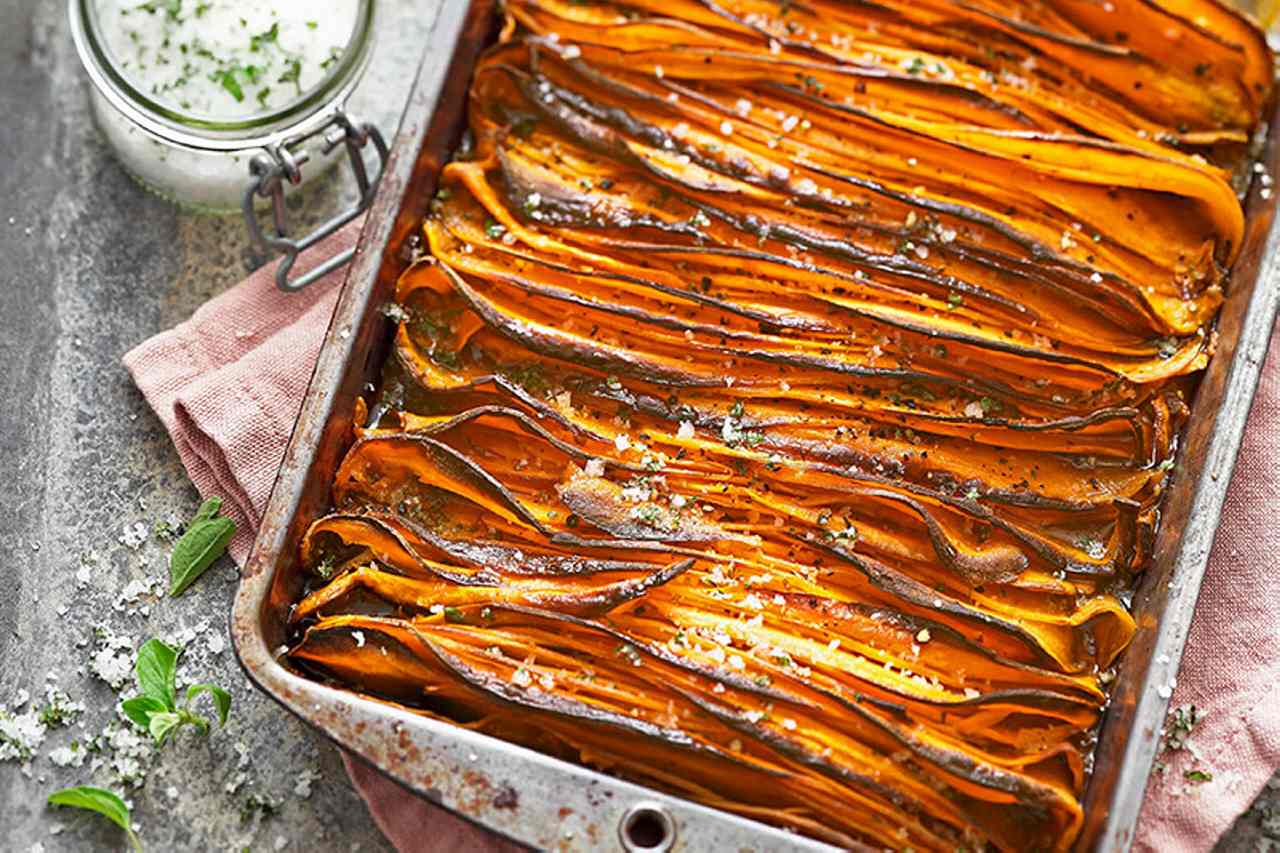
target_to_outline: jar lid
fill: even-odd
[[[199,150],[233,151],[262,146],[327,118],[326,106],[344,101],[358,81],[371,53],[375,0],[355,0],[323,5],[282,0],[267,4],[245,0],[122,0],[70,0],[70,18],[76,47],[92,83],[113,106],[135,124],[170,144]]]

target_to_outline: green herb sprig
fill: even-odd
[[[193,726],[202,735],[208,735],[210,724],[205,717],[191,710],[192,703],[203,693],[207,693],[213,701],[221,727],[226,725],[232,697],[227,690],[209,683],[188,686],[182,706],[178,705],[175,681],[177,663],[181,651],[153,637],[140,647],[135,665],[135,676],[140,694],[123,701],[120,708],[131,721],[151,734],[158,744],[162,745],[169,736],[185,725]]]
[[[131,812],[120,797],[109,791],[89,786],[77,786],[60,790],[50,794],[47,800],[48,805],[83,809],[94,812],[107,818],[124,830],[130,842],[132,849],[141,853],[142,847],[139,839],[132,826]]]
[[[204,502],[171,553],[169,564],[170,576],[170,596],[177,597],[200,577],[224,551],[236,532],[235,522],[218,514],[222,503],[221,498],[213,497]]]

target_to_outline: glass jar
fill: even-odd
[[[69,0],[71,31],[80,58],[92,84],[90,98],[96,122],[123,166],[147,188],[181,205],[214,212],[242,210],[259,250],[275,249],[288,255],[276,278],[281,287],[289,290],[309,282],[288,283],[288,269],[297,253],[358,215],[370,203],[380,170],[369,172],[361,151],[370,140],[384,164],[387,148],[376,128],[349,118],[344,106],[368,64],[373,45],[375,0],[350,0],[353,21],[345,46],[335,46],[304,89],[290,59],[304,54],[286,52],[274,42],[282,29],[277,25],[252,35],[249,22],[240,18],[248,49],[264,53],[245,54],[255,65],[216,56],[199,28],[213,26],[215,14],[202,18],[205,11],[228,12],[233,3],[188,3],[186,11],[178,0],[112,6],[111,0]],[[285,236],[283,184],[299,185],[338,160],[344,147],[356,175],[361,202],[304,239],[294,241]],[[145,79],[143,57],[151,58],[154,76],[181,68],[182,82],[196,82],[207,90],[211,79],[237,96],[229,111],[188,104],[172,95],[172,84]],[[281,103],[263,96],[245,97],[251,73],[271,60],[256,59],[270,50],[285,63],[286,74],[261,78],[264,84],[289,80],[298,90]],[[167,35],[160,44],[155,29],[159,24],[186,25],[188,40],[172,46]],[[274,203],[274,233],[263,231],[254,209],[258,199]],[[134,49],[132,66],[120,46],[120,33],[127,29]],[[254,4],[253,15],[277,15],[269,4]],[[312,4],[317,15],[333,12],[329,4]],[[158,62],[160,46],[167,50],[165,65]],[[309,20],[306,27],[317,28],[322,21]]]

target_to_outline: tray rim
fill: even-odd
[[[434,123],[460,50],[494,12],[495,0],[442,0],[380,188],[362,230],[296,424],[232,605],[231,634],[238,662],[252,683],[296,716],[376,770],[472,822],[522,843],[578,850],[581,830],[596,850],[603,830],[583,810],[617,825],[626,813],[620,804],[653,804],[675,819],[679,847],[812,850],[833,849],[819,842],[617,778],[308,679],[279,663],[267,637],[275,581],[299,520],[307,479],[328,436],[351,421],[340,424],[340,385],[362,353],[367,362],[378,349],[371,336],[378,324],[374,300],[378,280],[395,261],[394,233]],[[1077,848],[1125,852],[1132,841],[1170,697],[1162,693],[1176,676],[1225,497],[1280,304],[1280,220],[1275,219],[1276,201],[1260,202],[1256,185],[1250,195],[1250,222],[1265,219],[1265,237],[1246,247],[1257,255],[1239,333],[1229,344],[1222,342],[1208,370],[1222,373],[1221,404],[1208,418],[1213,424],[1198,460],[1186,460],[1187,444],[1179,448],[1179,470],[1171,489],[1187,489],[1188,514],[1198,522],[1185,529],[1162,571],[1148,573],[1173,591],[1157,615],[1142,684],[1134,686],[1130,727],[1118,735],[1107,730],[1117,713],[1108,711],[1101,737],[1118,740],[1117,771],[1106,797],[1096,798],[1093,778],[1086,794],[1086,822]],[[534,792],[534,808],[494,806],[492,792],[512,788],[512,778]],[[420,766],[428,754],[458,778],[442,780]],[[1266,161],[1273,175],[1280,160],[1280,139],[1272,132]],[[571,796],[575,787],[597,791],[596,799]],[[1243,255],[1232,272],[1232,294]],[[1200,393],[1191,406],[1196,419]]]

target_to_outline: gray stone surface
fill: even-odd
[[[138,643],[153,635],[191,640],[179,676],[228,686],[235,695],[230,724],[206,739],[185,734],[155,756],[144,784],[127,792],[149,850],[389,850],[348,783],[334,749],[251,687],[236,665],[226,632],[236,570],[225,558],[182,598],[173,601],[149,590],[124,605],[120,596],[130,582],[164,579],[169,545],[150,535],[137,548],[125,544],[127,527],[191,515],[198,502],[167,436],[119,363],[123,352],[187,317],[197,306],[244,276],[246,242],[239,219],[182,213],[146,192],[118,167],[90,120],[85,81],[67,31],[65,3],[48,0],[0,1],[0,157],[0,398],[0,539],[8,544],[0,577],[0,702],[10,707],[23,690],[39,705],[50,682],[87,707],[80,724],[51,731],[31,764],[0,762],[0,851],[123,849],[124,836],[100,818],[43,806],[48,792],[74,783],[111,783],[110,771],[56,767],[46,755],[56,748],[89,741],[115,717],[116,692],[87,671],[95,624]],[[421,38],[434,18],[435,3],[383,0],[378,53],[352,105],[393,133],[418,60]],[[350,198],[350,180],[334,171],[303,190],[294,208],[299,222],[319,220]],[[241,815],[254,796],[279,804],[274,815]],[[83,560],[90,567],[87,584],[75,580]]]
[[[46,0],[0,1],[0,157],[0,472],[0,540],[7,545],[0,581],[0,702],[11,706],[23,690],[38,704],[51,683],[87,707],[79,724],[51,731],[31,764],[0,762],[0,851],[120,849],[123,835],[95,817],[44,808],[46,793],[69,784],[112,782],[110,768],[62,768],[49,761],[49,751],[93,738],[114,718],[117,693],[88,671],[95,625],[139,643],[153,634],[190,641],[181,676],[226,685],[235,693],[232,722],[206,739],[185,735],[152,758],[145,783],[127,792],[148,850],[388,850],[344,776],[334,749],[250,687],[233,660],[225,625],[237,573],[225,558],[182,599],[170,600],[150,591],[122,601],[129,583],[163,580],[169,546],[151,535],[132,548],[129,528],[192,513],[198,502],[166,435],[119,363],[130,347],[186,318],[199,304],[242,278],[246,243],[238,220],[182,213],[138,187],[115,163],[89,120],[84,82],[67,33],[63,3]],[[379,52],[356,98],[355,110],[392,129],[415,68],[418,47],[434,13],[431,1],[384,0]],[[1280,851],[1280,784],[1274,783],[1219,844],[1218,851]],[[318,221],[350,197],[350,182],[335,173],[303,191],[294,210],[300,221]],[[245,811],[255,798],[278,804],[273,815]]]

